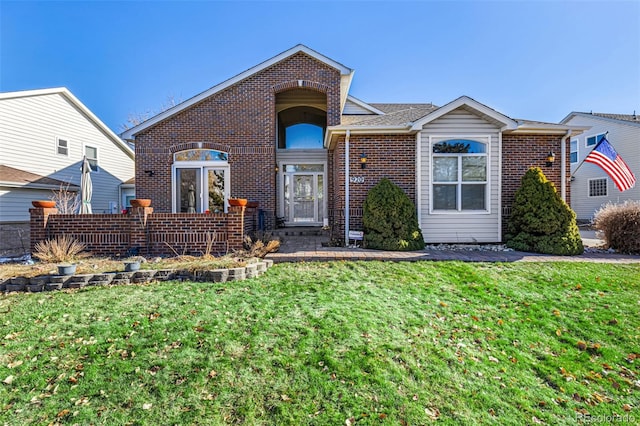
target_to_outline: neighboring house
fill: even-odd
[[[65,88],[48,89],[0,93],[0,225],[2,229],[0,255],[22,250],[25,240],[27,252],[29,247],[29,211],[32,199],[52,199],[53,191],[67,186],[70,191],[79,191],[81,161],[86,154],[93,169],[91,176],[93,184],[92,208],[95,213],[119,213],[125,205],[126,198],[134,195],[134,188],[130,185],[121,185],[134,177],[134,151]]]
[[[605,203],[620,203],[626,200],[640,200],[640,185],[636,184],[635,188],[620,192],[610,177],[597,165],[583,162],[585,158],[592,150],[603,135],[607,134],[607,139],[635,175],[636,179],[640,179],[640,118],[634,113],[633,115],[577,112],[572,112],[560,122],[572,126],[579,126],[590,127],[581,135],[572,137],[570,142],[571,150],[571,206],[576,213],[579,220],[591,220],[595,212]]]
[[[225,210],[228,196],[242,197],[259,202],[267,227],[283,222],[285,226],[330,226],[335,239],[345,240],[349,230],[362,230],[362,206],[368,190],[386,176],[399,185],[416,204],[421,228],[426,242],[498,242],[502,240],[505,219],[523,175],[530,166],[540,166],[568,201],[569,197],[569,137],[582,131],[566,125],[515,120],[464,95],[441,107],[430,104],[385,104],[367,103],[349,95],[353,70],[302,45],[298,45],[122,133],[125,140],[136,141],[136,189],[138,197],[151,198],[156,212],[187,212],[195,190],[195,209],[199,212]],[[555,163],[546,167],[548,153],[554,153]]]

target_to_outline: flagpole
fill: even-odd
[[[573,178],[575,174],[585,162],[586,157],[587,159],[588,154],[587,154],[582,161],[573,172],[570,177],[571,178]],[[610,131],[606,131],[605,134],[592,149],[592,151],[596,149],[604,139],[607,139],[607,136],[609,132]]]

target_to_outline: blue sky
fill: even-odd
[[[281,2],[205,1],[109,1],[0,1],[0,92],[65,86],[117,133],[129,115],[159,108],[168,98],[187,99],[263,61],[301,43],[355,70],[350,94],[368,102],[432,102],[439,106],[465,94],[513,118],[557,122],[573,111],[624,113],[640,112],[640,1],[421,1]]]

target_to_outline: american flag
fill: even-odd
[[[584,160],[584,161],[595,164],[602,168],[611,178],[621,192],[634,187],[637,179],[627,165],[604,136]]]

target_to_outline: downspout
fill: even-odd
[[[566,142],[571,136],[572,131],[568,129],[566,134],[561,140],[561,196],[562,200],[566,202],[567,183],[566,174]]]
[[[345,209],[344,213],[345,219],[345,225],[344,234],[345,240],[344,245],[347,246],[349,242],[349,226],[350,218],[349,214],[350,204],[350,166],[349,168],[350,161],[350,157],[349,153],[350,149],[350,130],[346,130],[345,141]]]

